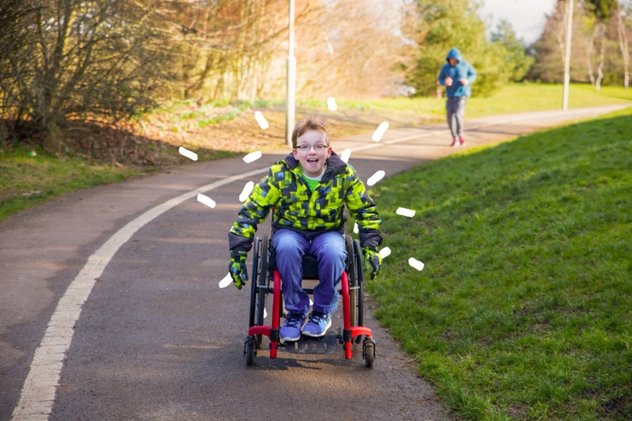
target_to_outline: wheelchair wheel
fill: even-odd
[[[357,282],[357,326],[363,326],[363,258],[359,240],[354,240],[353,244],[354,248],[354,253],[356,260]]]
[[[269,284],[268,269],[268,248],[269,242],[267,236],[265,236],[260,240],[259,255],[259,274],[257,280],[257,285],[264,288],[258,288],[255,308],[255,325],[263,325],[264,323],[265,309],[267,290]],[[256,344],[258,348],[261,346],[262,340],[262,335],[256,335]]]
[[[256,238],[254,243],[252,269],[251,293],[249,326],[262,325],[264,320],[265,304],[269,279],[268,276],[268,239],[266,235],[262,238]],[[261,346],[262,340],[262,335],[255,335],[254,340],[257,347]]]
[[[348,267],[347,268],[349,285],[350,317],[351,326],[357,326],[358,320],[358,270],[357,261],[354,248],[354,241],[349,235],[345,235],[345,241],[347,256]]]

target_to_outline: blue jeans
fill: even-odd
[[[317,259],[318,267],[319,283],[314,289],[314,297],[313,310],[318,312],[331,313],[335,311],[338,303],[339,295],[336,288],[345,267],[346,257],[346,249],[343,235],[339,232],[330,231],[311,237],[306,234],[286,229],[279,229],[272,235],[272,243],[276,253],[276,263],[282,279],[282,290],[285,306],[288,311],[306,314],[309,309],[309,295],[302,290],[302,259],[305,254],[311,254]]]

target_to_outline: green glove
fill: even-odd
[[[239,250],[232,250],[230,255],[229,272],[234,284],[237,289],[241,289],[246,283],[248,279],[246,264],[247,252]]]
[[[375,279],[379,273],[382,263],[382,258],[378,252],[376,247],[364,247],[363,250],[363,254],[366,260],[371,267],[371,271],[370,275],[371,279]]]

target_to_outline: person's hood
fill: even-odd
[[[451,58],[458,60],[460,63],[462,60],[462,56],[460,52],[457,48],[452,48],[448,53],[445,60],[449,62],[449,59],[453,59]]]

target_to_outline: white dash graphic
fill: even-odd
[[[343,162],[348,163],[350,157],[352,152],[350,148],[345,148],[342,152],[340,156],[340,158]]]
[[[242,158],[245,163],[251,163],[261,158],[262,156],[262,152],[260,151],[256,151],[246,155]]]
[[[376,184],[378,182],[385,176],[385,172],[382,170],[377,170],[372,176],[368,178],[367,183],[368,186],[372,186]]]
[[[223,289],[230,285],[232,282],[232,278],[229,272],[219,283],[219,288]]]
[[[265,130],[269,128],[269,123],[260,111],[255,111],[254,116],[259,126],[262,130]]]
[[[409,265],[419,271],[423,270],[424,267],[424,263],[412,257],[411,256],[408,260]]]
[[[181,146],[180,146],[178,150],[178,151],[181,155],[194,161],[196,161],[198,160],[198,156],[196,153],[189,150]]]
[[[354,223],[353,232],[356,234],[360,233],[359,232],[359,228],[357,223]]]
[[[327,105],[329,110],[332,111],[336,111],[337,109],[337,105],[336,101],[334,97],[329,97],[327,100]]]
[[[409,209],[401,207],[400,207],[396,210],[396,214],[399,215],[407,217],[414,217],[416,212],[417,211]]]
[[[254,187],[254,182],[252,181],[248,181],[250,182],[247,182],[239,196],[239,201],[242,202],[246,201],[252,191]]]
[[[391,249],[388,247],[383,247],[379,252],[379,254],[383,259],[387,257],[391,254]]]
[[[375,142],[379,142],[382,138],[389,127],[389,122],[385,121],[381,123],[380,124],[375,131],[372,136],[372,140]]]
[[[215,208],[216,204],[216,202],[212,199],[204,194],[198,193],[197,197],[197,201],[211,208]]]
[[[327,43],[327,51],[329,55],[333,55],[334,53],[333,47],[327,35],[325,34],[324,33],[324,37]]]

